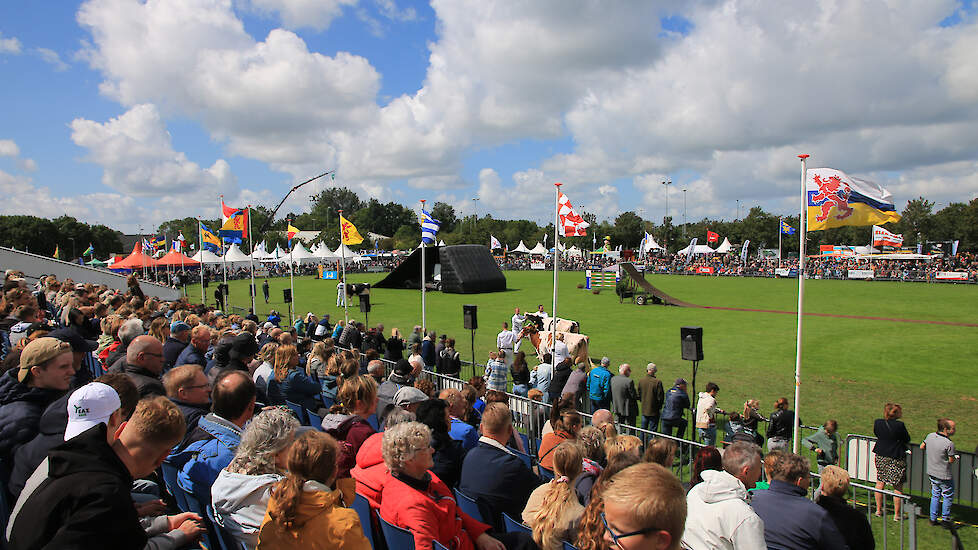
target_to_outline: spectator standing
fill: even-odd
[[[403,358],[404,342],[401,337],[399,329],[392,327],[391,336],[386,343],[385,359],[396,362]]]
[[[525,507],[531,492],[539,481],[527,465],[506,445],[513,436],[512,413],[505,403],[488,403],[482,418],[482,435],[477,446],[467,453],[463,462],[458,488],[466,495],[487,506],[493,513],[492,523],[497,530],[502,530],[501,514],[505,513],[514,518],[518,517]]]
[[[521,351],[517,351],[514,358],[511,375],[513,382],[513,393],[517,395],[525,397],[529,391],[530,375],[530,371],[526,363],[525,353]]]
[[[865,513],[855,509],[846,502],[846,496],[849,491],[850,478],[848,472],[837,466],[831,465],[822,470],[821,481],[822,494],[817,501],[819,506],[826,510],[845,540],[850,550],[860,549],[871,550],[875,549],[875,544],[873,532]]]
[[[591,370],[588,376],[588,387],[591,404],[591,410],[604,409],[611,409],[611,380],[612,376],[609,370],[610,360],[608,357],[602,357],[599,366]]]
[[[506,392],[508,379],[508,363],[511,361],[506,361],[506,354],[511,352],[501,350],[490,352],[486,367],[484,378],[486,382],[487,389]]]
[[[951,438],[956,430],[956,422],[946,418],[942,418],[937,421],[937,431],[927,435],[919,447],[926,452],[927,472],[932,485],[930,509],[930,525],[935,525],[939,522],[947,526],[951,526],[951,508],[954,492],[954,486],[951,469],[951,465],[957,458],[954,444]]]
[[[575,408],[583,410],[587,403],[585,400],[587,393],[587,377],[588,373],[586,361],[582,359],[571,371],[562,389],[562,394],[570,393],[574,395]]]
[[[69,388],[74,373],[73,360],[70,344],[46,336],[30,342],[21,353],[19,368],[7,371],[0,379],[0,460],[8,464],[19,447],[30,441],[40,433],[39,425],[43,413],[48,406],[63,396]]]
[[[760,449],[754,443],[735,442],[725,449],[722,462],[723,470],[705,470],[701,472],[702,482],[690,489],[687,496],[687,515],[682,543],[684,547],[693,550],[727,549],[732,550],[762,550],[766,548],[764,534],[764,523],[747,502],[748,490],[754,487],[762,472]]]
[[[902,416],[902,407],[895,403],[887,403],[884,407],[884,417],[874,421],[874,431],[877,441],[873,449],[877,472],[877,478],[876,489],[883,489],[887,485],[892,485],[895,493],[902,494],[903,483],[906,477],[906,452],[911,439],[903,422],[899,420]],[[879,517],[883,517],[883,505],[884,495],[878,491],[875,495],[877,508],[875,514]],[[894,496],[894,513],[896,518],[900,517],[902,500]]]
[[[461,361],[459,352],[455,348],[455,338],[448,338],[443,349],[438,353],[437,364],[438,372],[449,377],[458,378],[461,370]]]
[[[613,410],[619,423],[629,426],[634,427],[638,412],[638,403],[639,395],[631,378],[631,372],[630,365],[626,363],[619,366],[619,374],[614,376],[610,382],[613,406]]]
[[[287,465],[288,471],[287,477],[278,483],[273,490],[259,534],[258,549],[288,550],[293,549],[318,549],[371,550],[371,545],[365,536],[356,511],[346,507],[341,491],[329,489],[337,475],[338,444],[335,439],[326,434],[316,431],[306,431],[293,443],[288,453]]]
[[[801,419],[796,416],[794,411],[788,409],[788,400],[782,396],[775,403],[775,411],[770,415],[770,419],[767,431],[767,445],[769,451],[773,450],[790,451],[790,447],[794,428],[793,422],[797,422],[798,426],[802,424]]]
[[[550,393],[551,380],[553,372],[552,357],[551,353],[545,353],[543,357],[543,362],[538,365],[532,372],[530,376],[530,385],[539,390],[542,394],[542,400],[548,404],[552,401]]]
[[[699,394],[696,410],[696,422],[697,434],[701,442],[710,446],[715,446],[716,442],[716,414],[724,412],[717,408],[716,396],[719,392],[719,386],[712,382],[708,382],[706,386],[706,391]]]
[[[564,389],[567,385],[569,379],[574,369],[573,361],[569,358],[557,362],[554,366],[550,387],[550,392],[553,399],[563,398],[565,392]]]
[[[211,490],[215,519],[217,523],[249,549],[254,549],[258,543],[258,533],[267,509],[272,487],[284,478],[287,472],[287,456],[300,424],[291,413],[280,408],[272,408],[255,415],[242,434],[241,441],[230,464],[220,472]]]
[[[502,329],[497,336],[497,349],[505,353],[505,355],[501,358],[506,364],[508,368],[511,364],[516,340],[516,336],[513,331],[509,329],[509,325],[504,321],[502,324]]]
[[[420,354],[426,368],[431,369],[435,367],[436,357],[437,357],[435,347],[437,337],[435,331],[429,331],[422,341],[421,345]]]
[[[838,464],[839,458],[838,450],[839,444],[837,433],[838,426],[836,420],[828,420],[824,424],[817,432],[803,439],[803,443],[816,454],[816,459],[819,476],[826,466]],[[821,482],[815,493],[816,500],[821,493]]]
[[[416,344],[420,345],[422,341],[423,337],[421,331],[422,327],[415,325],[408,339],[407,344],[409,348]]]
[[[578,522],[585,509],[579,502],[572,483],[581,474],[583,457],[581,446],[576,442],[566,441],[559,444],[553,451],[554,479],[533,490],[522,513],[522,519],[533,531],[533,539],[542,550],[561,550],[564,541],[570,542],[576,540]]]
[[[751,506],[764,523],[764,537],[768,548],[800,550],[846,549],[845,540],[826,510],[807,498],[807,494],[811,481],[809,459],[789,452],[778,461],[768,490],[756,491],[752,497]]]
[[[642,421],[642,429],[649,430],[655,432],[659,431],[659,422],[661,409],[664,403],[665,394],[662,383],[656,376],[658,370],[656,364],[649,362],[646,369],[647,375],[640,380],[638,390],[641,403]]]
[[[663,433],[670,436],[674,434],[673,429],[677,430],[676,436],[680,438],[685,437],[685,432],[688,422],[683,416],[685,412],[690,406],[690,401],[687,392],[687,382],[682,378],[677,378],[673,387],[666,393],[664,406],[661,417],[662,429]]]
[[[267,279],[265,279],[262,284],[262,290],[265,303],[268,304],[270,296],[270,290],[269,283]],[[338,306],[341,304],[337,304]]]

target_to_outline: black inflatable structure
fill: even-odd
[[[440,264],[441,283],[440,290],[449,293],[471,294],[506,290],[506,280],[487,247],[483,245],[453,245],[455,246],[428,247],[425,251],[425,280],[428,285],[432,284],[436,264]],[[372,286],[376,288],[420,289],[421,250],[417,249],[403,261],[385,278]]]

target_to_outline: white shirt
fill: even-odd
[[[509,350],[513,349],[516,339],[515,335],[513,331],[507,330],[503,330],[498,334],[497,339],[497,347],[500,349],[505,349]]]
[[[764,536],[764,523],[746,501],[747,491],[742,482],[725,471],[706,470],[701,475],[704,481],[696,485],[687,496],[687,518],[682,541],[683,547],[698,550],[728,549],[733,550],[764,550],[766,546]]]
[[[512,317],[512,331],[517,334],[521,332],[523,328],[525,320],[525,316],[521,314],[514,314]]]
[[[555,365],[566,359],[570,356],[568,346],[563,341],[559,340],[554,344],[553,361]]]
[[[497,441],[493,439],[486,436],[481,436],[478,441],[490,445],[499,449],[511,455],[515,456],[513,452],[508,448]]]

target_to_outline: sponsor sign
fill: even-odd
[[[847,275],[847,279],[870,279],[874,278],[874,270],[857,270],[849,269]]]
[[[322,279],[327,280],[338,280],[338,272],[334,270],[324,270],[322,273]]]
[[[696,273],[709,274],[714,274],[715,272],[714,268],[711,266],[698,266],[696,269]]]
[[[535,261],[530,263],[530,266],[531,270],[545,270],[546,268],[545,263],[543,262],[537,262]]]
[[[938,272],[935,278],[938,280],[953,280],[968,281],[968,272]]]

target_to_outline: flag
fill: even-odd
[[[581,236],[586,236],[586,228],[590,226],[582,217],[575,212],[567,196],[558,191],[558,217],[563,230],[564,237]]]
[[[55,259],[59,259],[59,247],[57,244],[53,255],[53,256]]]
[[[743,245],[741,253],[741,260],[742,262],[746,260],[748,252],[749,245],[750,243],[749,239],[743,243]]]
[[[719,240],[719,234],[715,232],[708,230],[707,231],[707,237],[708,243],[718,242]]]
[[[876,225],[872,226],[872,246],[881,246],[900,247],[903,243],[903,238],[902,234],[896,234]]]
[[[782,219],[780,223],[780,228],[781,234],[790,235],[795,234],[795,229],[784,221]]]
[[[203,248],[210,251],[215,252],[222,249],[222,245],[220,239],[208,228],[202,223],[200,223],[200,229]]]
[[[176,240],[174,242],[176,251],[182,251],[186,245],[186,239],[182,234],[181,230]]]
[[[848,176],[844,172],[829,168],[807,169],[806,179],[807,215],[808,229],[813,231],[845,226],[865,226],[899,221],[902,217],[896,211],[889,192],[884,188],[876,183]]]
[[[359,244],[364,240],[358,232],[355,226],[340,214],[341,234],[341,240],[343,245],[352,245]]]
[[[421,228],[421,241],[427,244],[431,244],[435,242],[436,234],[440,227],[440,222],[432,218],[429,212],[422,209],[419,221]]]
[[[490,249],[492,250],[500,248],[504,248],[503,247],[499,241],[494,236],[490,236],[491,239],[490,244]]]
[[[291,242],[294,237],[298,234],[300,230],[288,223],[287,230],[288,246],[291,250],[292,247]]]
[[[148,239],[143,238],[142,241],[142,253],[146,254],[151,253],[151,252],[153,248],[149,241],[146,240]]]
[[[956,257],[958,248],[959,242],[959,240],[954,240],[952,243],[952,251],[951,255]]]
[[[89,247],[83,252],[83,256],[95,255],[94,254],[94,249],[92,244],[90,243]]]
[[[153,250],[161,248],[165,248],[165,239],[163,235],[158,235],[151,238],[150,243]]]
[[[699,239],[695,237],[691,239],[686,256],[686,264],[688,265],[690,262],[694,253],[698,240]]]
[[[248,225],[247,214],[247,210],[233,208],[225,205],[222,198],[221,204],[222,208],[222,225],[220,229],[220,236],[226,241],[240,244],[244,238],[248,238],[247,229]]]

